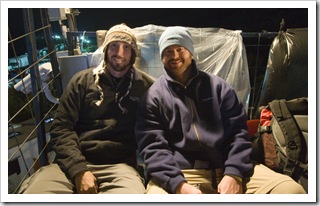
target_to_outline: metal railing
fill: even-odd
[[[246,48],[248,63],[251,89],[249,101],[248,115],[248,119],[260,118],[253,115],[256,113],[257,108],[256,106],[259,100],[260,92],[265,74],[268,59],[269,55],[269,50],[273,40],[279,32],[268,32],[264,31],[262,32],[248,32],[242,34],[244,42]]]
[[[22,182],[25,179],[40,167],[48,164],[48,130],[50,126],[50,119],[52,119],[54,110],[57,105],[48,101],[44,96],[44,89],[49,86],[59,98],[62,92],[59,69],[53,42],[51,26],[49,20],[47,9],[22,9],[23,17],[22,21],[24,26],[25,34],[18,37],[12,37],[9,24],[9,39],[8,43],[17,61],[18,69],[18,73],[14,76],[9,76],[8,82],[9,88],[9,95],[8,102],[9,106],[8,129],[9,134],[8,145],[9,150],[8,159],[9,186],[8,193],[16,193]],[[44,85],[41,80],[41,75],[39,71],[39,67],[45,58],[49,59],[52,66],[52,79]],[[25,68],[21,68],[18,61],[18,57],[16,53],[16,47],[21,47],[21,40],[25,40],[25,45],[28,57],[28,66]],[[48,54],[40,58],[38,56],[36,34],[40,33],[44,36],[43,40],[48,48]],[[20,92],[15,90],[13,86],[19,79],[23,88]],[[41,24],[40,28],[35,28],[35,23],[34,21],[35,15]],[[35,157],[30,147],[38,151]],[[31,87],[31,92],[27,92],[27,87]],[[19,166],[24,164],[24,167]],[[19,43],[15,43],[19,40]]]

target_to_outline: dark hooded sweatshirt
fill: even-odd
[[[135,117],[137,107],[141,97],[153,82],[153,79],[146,74],[138,70],[133,68],[120,80],[113,80],[110,74],[101,68],[97,73],[97,68],[91,68],[79,72],[73,76],[66,88],[60,100],[51,129],[51,140],[53,149],[56,153],[56,161],[64,172],[72,179],[79,172],[87,169],[87,164],[100,164],[127,163],[134,167],[136,166],[136,144],[134,135]]]

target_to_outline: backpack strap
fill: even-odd
[[[299,161],[301,149],[301,138],[299,129],[293,117],[289,111],[286,104],[286,100],[283,99],[279,100],[274,100],[268,104],[272,112],[274,117],[278,123],[282,131],[286,141],[286,152],[287,157],[284,163],[284,166],[283,173],[288,175],[290,176],[292,175],[294,171],[296,166],[299,165]]]

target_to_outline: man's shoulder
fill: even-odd
[[[93,67],[85,69],[81,71],[79,71],[85,74],[93,74],[93,69],[96,69]]]
[[[199,69],[200,78],[207,78],[212,80],[216,83],[223,84],[227,83],[226,80],[219,76],[215,74],[207,73],[209,72],[201,71]]]
[[[165,85],[166,83],[165,79],[163,75],[161,75],[161,76],[156,79],[155,79],[154,83],[150,86],[149,91],[149,92],[154,93],[159,92],[163,92],[166,87]]]
[[[89,74],[93,76],[93,69],[95,68],[86,68],[88,69],[81,70],[75,73],[74,76],[79,77],[84,76],[88,76]]]

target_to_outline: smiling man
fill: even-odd
[[[20,193],[36,194],[51,193],[69,194],[74,193],[87,193],[94,194],[98,193],[117,194],[141,194],[145,192],[144,182],[137,171],[136,146],[134,130],[136,110],[141,97],[153,82],[153,79],[133,66],[138,52],[136,39],[128,26],[122,24],[112,27],[107,33],[104,45],[104,59],[98,67],[84,70],[74,75],[65,89],[56,112],[51,129],[51,140],[52,148],[57,155],[54,163],[41,168],[31,177],[24,182],[20,189]]]
[[[218,76],[208,74],[198,69],[196,63],[193,59],[194,51],[191,35],[186,28],[178,26],[166,28],[159,40],[160,55],[164,66],[164,74],[157,79],[140,101],[136,125],[136,136],[140,153],[146,166],[148,179],[147,194],[167,193],[186,194],[218,193],[223,194],[240,194],[244,193],[251,194],[284,193],[288,194],[305,193],[303,187],[288,176],[277,173],[262,165],[253,164],[250,159],[251,147],[246,124],[247,116],[243,107],[233,88]]]

